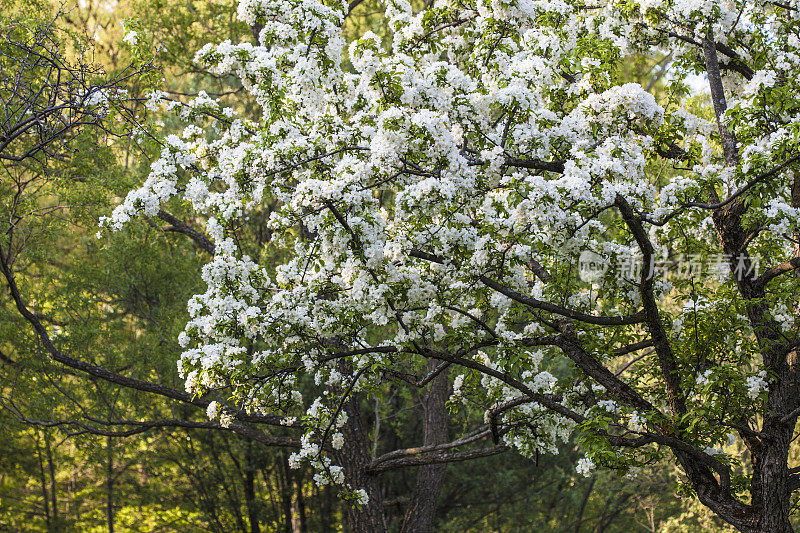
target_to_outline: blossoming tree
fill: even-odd
[[[800,469],[787,464],[800,406],[798,334],[800,174],[795,174],[799,147],[800,12],[793,2],[617,0],[386,1],[379,36],[370,31],[351,40],[345,30],[351,6],[315,0],[241,0],[237,15],[254,28],[258,44],[224,42],[205,46],[196,57],[219,73],[235,73],[259,106],[258,116],[243,117],[205,96],[179,108],[187,125],[182,136],[168,136],[143,186],[131,192],[104,224],[117,229],[138,213],[153,215],[176,195],[193,206],[210,239],[190,230],[214,254],[202,272],[208,291],[191,298],[180,366],[190,393],[224,390],[226,399],[209,404],[208,415],[225,423],[241,411],[283,416],[283,424],[303,432],[302,447],[291,460],[312,464],[318,484],[335,483],[353,504],[351,526],[372,532],[384,528],[375,474],[399,466],[445,463],[513,449],[527,456],[554,451],[576,434],[586,454],[578,469],[609,468],[633,472],[671,454],[699,500],[740,531],[791,531],[792,494],[800,485]],[[428,388],[424,446],[372,457],[358,399],[391,383]],[[659,61],[669,54],[672,61],[660,99],[638,84],[624,83],[621,69],[635,57]],[[483,405],[486,425],[447,441],[445,402],[452,385],[452,399]],[[265,217],[274,242],[289,250],[276,265],[240,238],[252,217]],[[684,269],[661,276],[666,264],[710,263],[714,257],[723,267],[713,279]],[[700,106],[685,85],[690,76],[704,83],[711,102]],[[579,258],[588,251],[606,267],[579,277]],[[149,104],[168,103],[154,92]]]

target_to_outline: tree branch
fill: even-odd
[[[172,225],[164,229],[164,231],[168,231],[182,233],[190,238],[204,250],[213,255],[215,251],[215,246],[213,242],[201,233],[187,225],[187,224],[171,214],[162,209],[158,210],[158,217]]]
[[[185,392],[156,383],[139,380],[118,374],[93,364],[76,359],[62,352],[56,348],[45,328],[33,312],[29,310],[23,301],[12,271],[4,260],[0,259],[0,268],[6,280],[9,291],[19,313],[31,324],[45,349],[52,359],[57,362],[84,373],[111,383],[180,401],[201,409],[206,409],[212,400],[202,397],[194,397]],[[278,426],[290,426],[291,424],[284,423],[283,418],[276,415],[265,415],[249,414],[242,411],[233,411],[233,417],[242,422],[248,422],[261,423]],[[0,249],[0,258],[2,257],[2,249]]]

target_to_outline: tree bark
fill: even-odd
[[[419,466],[415,487],[401,527],[401,533],[427,533],[433,531],[437,505],[443,482],[446,464],[431,464]],[[446,402],[450,392],[449,372],[446,368],[433,380],[423,397],[423,446],[443,444],[448,442]],[[433,359],[428,359],[428,372],[432,372],[440,363]]]
[[[789,483],[788,460],[788,452],[792,434],[792,430],[785,424],[780,424],[780,420],[774,420],[764,424],[762,443],[763,451],[758,460],[758,469],[753,475],[759,477],[761,490],[760,499],[760,519],[757,529],[758,533],[790,533],[794,531],[789,518],[791,507],[790,501],[791,493]]]
[[[345,401],[343,410],[347,415],[347,422],[342,429],[344,444],[341,449],[335,452],[334,456],[339,465],[343,467],[345,478],[354,489],[364,489],[367,493],[369,500],[364,506],[358,507],[346,503],[344,510],[346,530],[355,533],[380,533],[388,531],[383,508],[383,500],[378,479],[373,475],[367,474],[366,469],[371,459],[369,442],[360,411],[360,399],[358,395],[354,395]]]

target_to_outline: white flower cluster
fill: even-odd
[[[746,379],[747,391],[747,396],[751,399],[756,399],[760,395],[762,391],[766,390],[768,386],[766,371],[762,370],[757,375],[751,376]]]
[[[596,467],[595,463],[589,458],[584,457],[579,459],[576,468],[577,473],[585,477],[589,477],[595,469]]]
[[[125,42],[132,46],[138,43],[138,32],[131,30],[124,35],[123,40]]]

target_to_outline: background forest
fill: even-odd
[[[202,290],[198,272],[207,251],[185,235],[190,215],[179,202],[155,218],[128,224],[124,230],[96,239],[98,223],[145,174],[158,149],[135,128],[146,112],[141,96],[156,87],[178,101],[204,91],[224,98],[244,116],[254,110],[235,78],[207,73],[193,62],[194,52],[210,40],[220,42],[252,31],[235,19],[236,0],[85,0],[64,4],[27,0],[2,0],[0,12],[0,90],[7,118],[12,114],[21,71],[31,95],[44,86],[51,72],[39,66],[21,65],[18,44],[44,37],[71,65],[80,65],[87,85],[113,80],[128,91],[127,107],[112,110],[102,126],[75,127],[57,134],[57,146],[28,153],[42,138],[0,139],[0,245],[37,317],[55,333],[59,350],[117,374],[183,391],[175,364],[181,351],[176,340],[187,320],[186,299]],[[275,446],[208,422],[202,406],[100,379],[53,361],[3,285],[0,306],[0,531],[341,531],[345,505],[330,487],[317,488],[309,471],[287,466],[292,446]],[[673,464],[653,464],[633,478],[597,471],[585,478],[574,470],[580,450],[572,443],[557,455],[528,460],[511,453],[447,465],[436,525],[436,531],[720,531],[729,530],[690,498],[680,498],[679,473]],[[399,389],[365,400],[364,410],[382,430],[373,450],[414,445],[421,430],[421,396]],[[398,531],[416,475],[413,467],[381,473],[390,525]],[[627,77],[656,92],[671,58],[630,65]],[[354,32],[368,28],[380,2],[362,1],[348,22]],[[279,258],[282,251],[270,243],[264,220],[250,219],[253,243]],[[147,36],[147,51],[122,40],[127,30]],[[176,125],[149,112],[146,119],[167,134]],[[465,421],[483,417],[481,409],[458,411]]]

